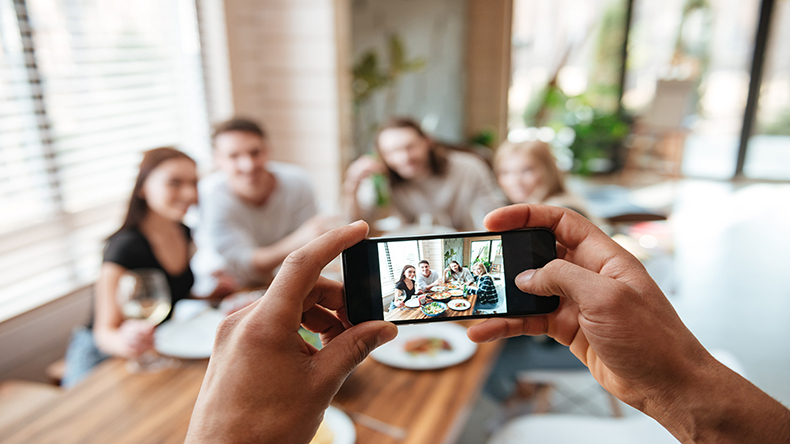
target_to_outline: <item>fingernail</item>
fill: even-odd
[[[517,276],[515,280],[517,285],[524,285],[532,278],[536,271],[536,270],[532,269],[534,270],[527,270],[521,273]]]
[[[381,329],[377,336],[378,344],[382,345],[394,339],[397,336],[398,330],[396,325],[391,323],[387,323],[387,326]]]
[[[357,226],[363,224],[364,224],[364,220],[360,220],[362,219],[358,220],[348,225],[351,226]]]

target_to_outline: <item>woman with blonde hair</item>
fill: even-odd
[[[477,294],[476,309],[487,309],[494,308],[498,303],[498,293],[493,278],[489,273],[485,265],[481,262],[477,262],[472,265],[472,272],[474,275],[474,282],[473,291]]]
[[[567,190],[563,174],[559,169],[554,156],[549,145],[542,141],[531,141],[515,143],[506,141],[497,149],[494,160],[494,169],[498,183],[511,203],[523,203],[542,204],[570,208],[588,217],[586,206],[580,198]]]

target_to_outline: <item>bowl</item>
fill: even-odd
[[[421,309],[424,314],[429,317],[434,317],[439,316],[446,312],[448,308],[447,304],[443,302],[434,301],[422,306]],[[425,309],[432,310],[432,312],[425,311],[427,310]]]

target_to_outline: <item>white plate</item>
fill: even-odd
[[[186,359],[200,359],[210,357],[217,327],[224,317],[218,310],[210,309],[187,321],[180,321],[170,320],[162,324],[156,329],[155,338],[155,347],[158,352],[163,355]]]
[[[333,434],[333,439],[332,444],[354,444],[356,441],[356,432],[354,424],[350,418],[342,411],[332,406],[329,406],[324,415],[324,421]]]
[[[371,358],[383,364],[398,368],[417,370],[425,370],[449,367],[465,361],[474,355],[478,345],[470,341],[466,335],[466,329],[460,325],[449,323],[432,323],[426,324],[399,326],[399,334],[394,340],[375,350],[370,354]],[[440,338],[447,341],[453,348],[449,351],[439,351],[433,355],[422,354],[418,355],[411,355],[404,350],[405,345],[408,341],[421,337]]]
[[[415,297],[410,299],[405,302],[405,306],[411,308],[417,308],[420,306],[418,298]]]
[[[471,307],[471,303],[470,302],[466,300],[457,299],[449,302],[447,304],[449,308],[458,311],[464,311],[470,308]]]

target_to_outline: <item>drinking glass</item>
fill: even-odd
[[[120,278],[116,296],[124,319],[131,319],[142,320],[156,326],[164,320],[171,310],[172,303],[170,289],[163,271],[158,269],[137,269],[128,271]],[[166,368],[179,365],[177,360],[163,357],[151,349],[136,358],[127,361],[126,367],[131,373],[144,372],[156,372]]]

